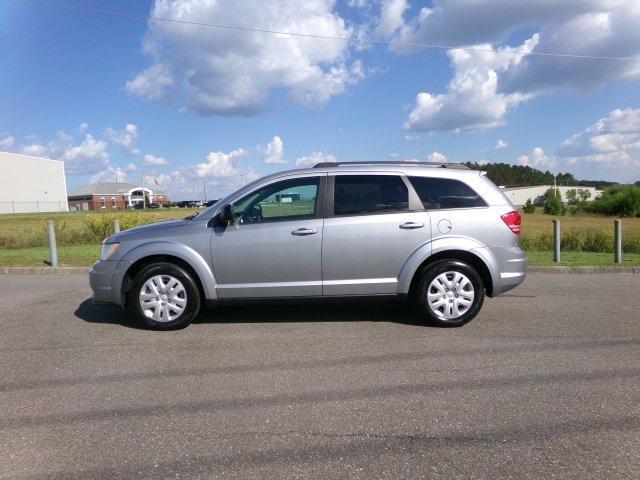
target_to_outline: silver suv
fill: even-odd
[[[104,241],[101,257],[89,274],[95,302],[121,305],[150,328],[168,329],[186,326],[195,318],[203,304],[250,299],[340,297],[390,295],[412,299],[425,321],[442,326],[461,326],[477,315],[486,295],[494,297],[521,284],[526,274],[526,258],[518,245],[521,217],[507,198],[484,174],[458,164],[377,163],[323,163],[309,169],[288,171],[261,178],[225,198],[195,216],[138,227],[114,235]]]

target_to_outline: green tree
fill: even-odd
[[[562,201],[561,195],[557,189],[551,188],[545,192],[544,197],[544,213],[551,215],[565,215],[566,211],[566,207]]]
[[[574,189],[570,189],[572,190],[567,191],[567,203],[570,205],[574,205],[578,203],[578,194],[576,190]]]
[[[586,202],[591,196],[591,194],[589,190],[580,189],[579,192],[580,201],[582,202]]]

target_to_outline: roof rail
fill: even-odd
[[[313,166],[313,168],[326,168],[346,166],[363,165],[379,166],[380,165],[396,165],[419,166],[427,166],[437,168],[468,169],[470,168],[462,163],[452,163],[430,162],[400,161],[382,161],[378,162],[374,161],[372,162],[322,162]]]

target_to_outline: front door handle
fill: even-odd
[[[302,236],[316,234],[317,232],[318,231],[314,228],[310,228],[302,227],[291,232],[292,235]]]
[[[400,225],[399,224],[399,228],[404,229],[414,229],[423,228],[424,224],[423,223],[413,222],[406,222]]]

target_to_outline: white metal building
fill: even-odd
[[[66,181],[65,176],[64,163],[60,161],[12,153],[0,152],[0,174],[1,178],[0,199],[0,214],[13,213],[48,212],[68,211]]]
[[[515,206],[523,206],[529,198],[534,204],[541,204],[545,193],[549,188],[555,188],[551,185],[541,185],[537,186],[532,186],[508,188],[501,189],[503,192]],[[586,201],[592,201],[603,193],[593,187],[569,186],[558,186],[557,188],[561,194],[563,202],[567,203],[568,199],[567,195],[569,191],[574,190],[577,192],[584,191],[588,191],[590,196]]]

